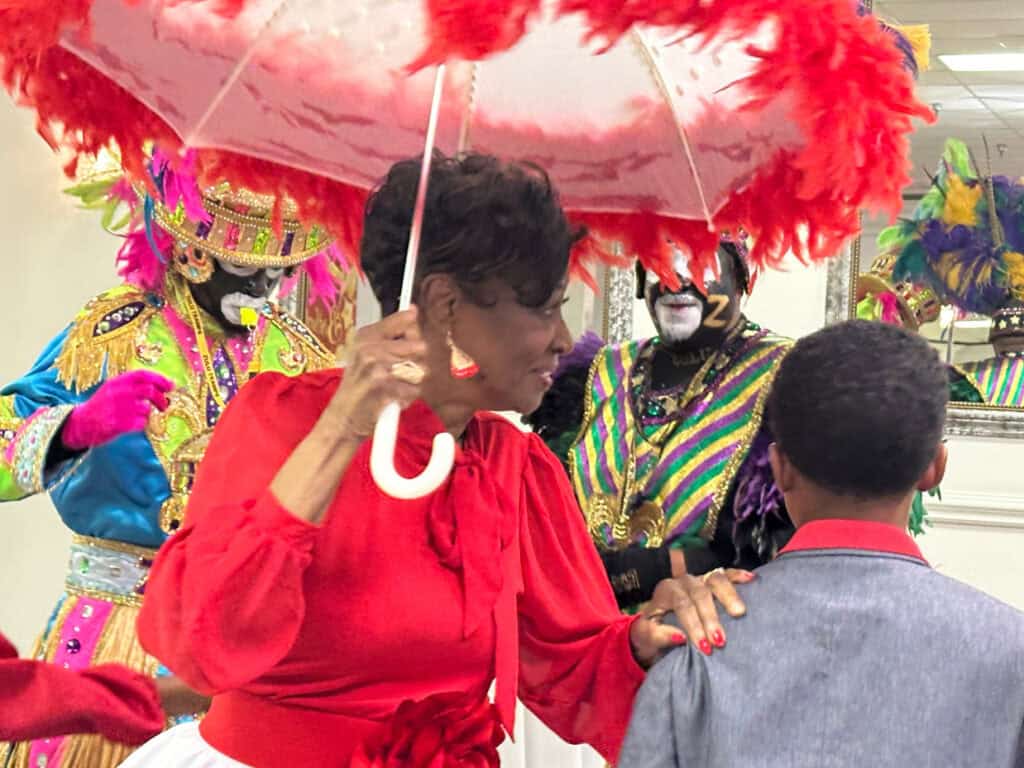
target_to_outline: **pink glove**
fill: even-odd
[[[154,408],[160,411],[165,411],[169,403],[167,396],[174,388],[174,384],[163,376],[149,371],[139,370],[125,373],[105,381],[89,399],[75,408],[66,419],[62,434],[62,442],[68,450],[79,451],[102,445],[125,433],[145,430],[148,419]]]

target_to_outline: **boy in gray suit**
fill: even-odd
[[[771,451],[772,469],[798,531],[776,560],[758,570],[756,580],[739,588],[750,613],[727,621],[728,649],[709,658],[687,646],[674,651],[652,669],[638,697],[618,768],[823,768],[878,766],[906,768],[1024,768],[1024,614],[930,568],[905,530],[914,491],[931,489],[941,481],[947,457],[942,440],[948,384],[944,368],[926,341],[899,328],[856,320],[828,328],[800,340],[783,362],[768,404],[771,429],[777,440]]]

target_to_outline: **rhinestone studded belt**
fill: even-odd
[[[157,550],[133,546],[115,541],[74,535],[70,549],[66,589],[69,594],[89,596],[124,605],[140,605],[150,567]]]

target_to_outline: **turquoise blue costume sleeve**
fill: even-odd
[[[96,385],[82,392],[73,391],[59,381],[56,363],[69,334],[66,328],[46,348],[28,373],[0,390],[0,501],[9,501],[48,491],[64,523],[75,533],[98,538],[113,539],[147,547],[157,547],[166,538],[159,525],[159,509],[170,493],[165,473],[146,436],[141,433],[129,434],[86,452],[78,459],[47,469],[45,465],[50,445],[70,411],[94,392]]]

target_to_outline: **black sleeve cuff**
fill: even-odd
[[[664,579],[671,577],[671,562],[668,547],[649,548],[633,545],[624,550],[601,553],[601,557],[620,608],[626,608],[645,602],[650,599],[657,584]]]
[[[710,547],[704,546],[697,546],[689,548],[683,548],[687,573],[691,575],[702,575],[716,568],[728,565],[728,563],[722,562],[720,554]]]

